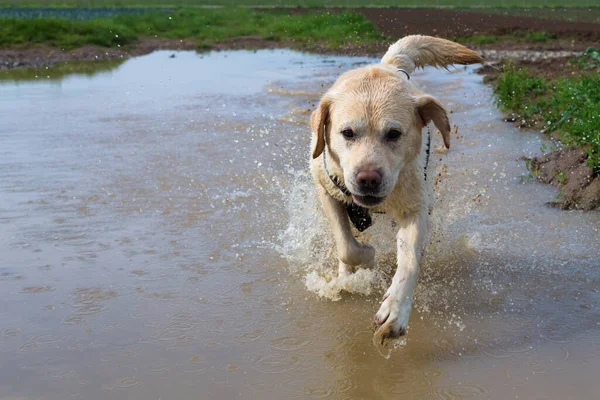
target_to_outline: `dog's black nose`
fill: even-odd
[[[368,192],[372,192],[378,189],[382,181],[382,177],[381,173],[376,170],[371,169],[359,171],[356,177],[356,181],[362,191]]]

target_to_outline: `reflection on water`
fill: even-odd
[[[22,81],[41,80],[60,81],[69,76],[73,76],[82,75],[90,78],[102,73],[106,73],[114,70],[123,63],[126,59],[113,59],[109,60],[85,61],[71,61],[58,63],[52,67],[26,68],[19,68],[4,70],[0,70],[0,81]]]
[[[160,52],[123,62],[106,74],[64,76],[59,87],[47,81],[0,82],[0,185],[0,399],[234,398],[456,398],[593,398],[600,388],[596,377],[600,360],[598,213],[562,212],[545,206],[555,195],[554,189],[521,179],[527,173],[519,156],[537,153],[542,142],[536,134],[522,133],[501,122],[487,90],[469,68],[448,73],[429,69],[414,78],[446,104],[457,127],[449,153],[435,152],[437,208],[433,212],[433,235],[425,257],[408,338],[391,350],[373,347],[370,321],[394,266],[394,228],[386,216],[376,215],[376,224],[362,236],[378,249],[376,268],[353,277],[350,282],[336,282],[331,273],[336,256],[306,171],[310,132],[302,122],[323,90],[341,72],[366,60],[305,55],[286,51],[195,53]]]

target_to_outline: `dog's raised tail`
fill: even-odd
[[[454,64],[466,65],[471,64],[482,63],[483,59],[479,54],[457,43],[447,40],[430,36],[414,35],[410,35],[399,40],[389,47],[388,51],[382,58],[381,62],[385,64],[389,64],[407,71],[412,72],[417,68],[427,65],[446,68],[448,66]]]

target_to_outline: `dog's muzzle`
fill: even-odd
[[[372,207],[377,205],[381,203],[385,200],[385,197],[374,196],[370,195],[358,195],[352,194],[352,198],[354,203],[365,207]]]

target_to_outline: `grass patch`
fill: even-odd
[[[542,77],[531,76],[527,70],[514,67],[509,65],[499,78],[495,90],[497,104],[504,111],[510,111],[517,114],[519,118],[536,120],[543,123],[545,132],[555,132],[564,145],[581,147],[588,152],[588,164],[597,169],[600,165],[600,73],[584,74],[574,77],[567,77],[550,81]],[[596,53],[590,51],[574,62],[585,63],[594,58]]]
[[[501,37],[493,35],[474,35],[469,37],[456,37],[455,40],[460,43],[470,43],[478,45],[481,45],[495,43],[501,40]]]
[[[142,37],[179,38],[177,39],[192,38],[207,43],[214,41],[243,36],[258,36],[272,40],[292,40],[302,43],[321,42],[336,47],[348,42],[359,42],[379,40],[382,38],[375,25],[361,14],[353,13],[309,13],[302,15],[293,15],[280,11],[262,12],[239,8],[225,8],[221,9],[182,9],[171,13],[153,12],[137,15],[122,15],[84,20],[77,20],[62,18],[34,18],[30,19],[10,18],[0,18],[0,46],[10,46],[34,43],[69,48],[90,44],[108,47],[122,46]]]
[[[540,77],[531,77],[525,69],[518,68],[513,65],[509,64],[502,75],[498,79],[495,91],[497,104],[503,111],[511,111],[523,118],[527,119],[532,118],[535,113],[539,111],[535,104],[530,103],[532,99],[544,94],[548,90],[548,85],[545,79]]]
[[[600,50],[593,47],[589,47],[584,53],[583,56],[572,60],[571,61],[572,64],[576,65],[585,70],[593,70],[595,69],[600,70]]]
[[[211,43],[206,41],[201,41],[196,45],[196,49],[199,51],[207,51],[212,49],[213,47]]]
[[[550,40],[558,38],[558,35],[554,33],[550,33],[543,31],[536,31],[532,32],[516,32],[510,35],[510,36],[515,38],[520,39],[531,42],[547,42]]]
[[[525,35],[525,39],[530,41],[545,42],[550,41],[548,40],[558,39],[558,35],[556,33],[540,32],[529,32]]]
[[[497,35],[475,35],[467,37],[456,37],[455,40],[460,43],[469,43],[477,45],[483,45],[505,41],[509,41],[511,42],[516,41],[539,42],[547,42],[554,39],[558,39],[558,35],[542,31],[540,32],[515,32],[509,35],[495,36]]]
[[[236,4],[242,6],[276,6],[299,7],[329,7],[392,6],[417,7],[473,7],[486,9],[490,7],[496,7],[502,10],[509,10],[513,8],[525,9],[527,13],[531,7],[536,8],[558,7],[562,8],[585,7],[592,7],[597,5],[591,0],[468,0],[355,0],[351,1],[345,0],[288,0],[284,1],[278,0],[236,0]],[[191,7],[211,5],[228,6],[232,5],[232,0],[0,0],[0,6],[31,7],[54,5],[71,7],[75,6],[84,7],[131,6],[147,7],[156,6],[187,6]],[[531,15],[535,13],[532,9]]]
[[[555,173],[555,177],[561,185],[562,185],[566,184],[567,180],[567,176],[565,172],[561,171]]]

